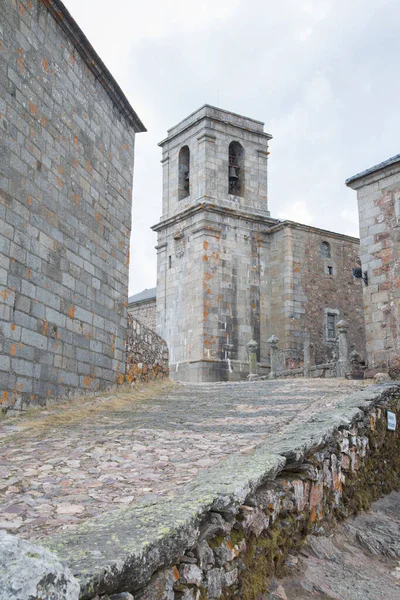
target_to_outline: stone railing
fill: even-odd
[[[133,381],[148,381],[165,378],[169,378],[169,354],[166,342],[158,335],[134,317],[128,314],[128,326],[126,356],[126,381],[129,383]]]
[[[338,332],[334,358],[329,362],[315,365],[314,346],[310,341],[306,340],[303,347],[303,352],[283,351],[278,348],[279,340],[274,334],[269,338],[268,343],[270,347],[270,373],[268,378],[272,379],[277,378],[306,377],[343,377],[359,379],[363,379],[363,368],[360,361],[360,356],[354,349],[350,354],[347,334],[348,326],[346,322],[342,320],[337,325]],[[291,361],[294,365],[297,362],[299,366],[292,368],[285,368],[288,362],[286,356],[292,357]],[[296,354],[295,359],[291,356]]]

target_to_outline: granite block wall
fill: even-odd
[[[0,363],[0,401],[5,409],[15,409],[81,390],[94,390],[117,381],[125,372],[125,347],[127,320],[128,253],[131,216],[131,202],[135,132],[61,27],[61,13],[49,12],[48,7],[55,3],[45,0],[0,0]]]
[[[400,379],[400,157],[398,156],[348,180],[347,184],[357,191],[360,228],[361,253],[360,253],[362,272],[368,276],[368,285],[364,284],[363,288],[368,366],[367,375],[372,376],[378,372],[389,372],[393,378]]]
[[[154,227],[158,235],[157,331],[167,341],[170,352],[171,376],[182,380],[199,381],[241,379],[248,374],[247,342],[254,336],[260,344],[266,346],[266,338],[259,332],[266,315],[259,306],[267,292],[263,277],[266,261],[261,242],[262,233],[275,220],[269,219],[267,200],[267,166],[269,134],[265,133],[261,122],[206,105],[168,131],[168,137],[160,144],[163,149],[163,215],[160,223]],[[241,144],[244,155],[238,172],[243,184],[241,194],[230,193],[228,177],[230,160],[230,147],[232,143]],[[180,198],[180,151],[186,147],[190,150],[188,197]]]

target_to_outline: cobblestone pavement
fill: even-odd
[[[71,528],[90,517],[131,504],[142,498],[151,499],[157,496],[173,495],[202,470],[212,466],[234,452],[249,453],[272,432],[284,434],[285,426],[294,421],[304,422],[314,413],[321,412],[367,384],[363,382],[339,380],[295,380],[165,386],[163,390],[156,389],[151,397],[138,400],[138,392],[126,394],[122,400],[111,396],[101,399],[82,400],[80,405],[56,406],[19,419],[4,420],[0,424],[0,445],[2,456],[0,467],[0,528],[27,538],[40,539],[50,533]]]

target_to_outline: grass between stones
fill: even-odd
[[[93,423],[104,415],[115,412],[120,413],[132,411],[132,406],[143,400],[148,400],[167,391],[175,386],[173,382],[165,381],[153,382],[145,384],[137,384],[133,387],[126,385],[120,387],[114,391],[90,396],[86,395],[76,396],[70,399],[61,401],[50,401],[45,407],[34,407],[17,416],[7,417],[2,420],[3,425],[11,426],[15,425],[23,429],[27,429],[32,433],[41,433],[49,429],[76,426],[88,420]]]

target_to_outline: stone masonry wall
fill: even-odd
[[[134,130],[123,118],[107,93],[48,10],[44,0],[1,0],[0,40],[0,286],[0,397],[3,408],[18,408],[83,389],[94,390],[114,382],[124,375],[125,365],[126,313],[134,142]]]
[[[169,354],[166,342],[151,329],[147,327],[140,321],[131,315],[128,315],[127,357],[126,376],[127,382],[138,381],[149,381],[157,379],[168,378],[169,374]]]
[[[361,254],[362,271],[368,273],[368,285],[363,286],[368,367],[368,375],[372,376],[380,371],[389,372],[393,378],[400,378],[400,158],[396,163],[360,177],[347,184],[357,191],[360,226]]]
[[[163,150],[163,215],[160,223],[153,227],[158,233],[157,331],[167,341],[171,356],[171,377],[191,381],[213,381],[242,378],[248,373],[246,344],[254,335],[260,344],[260,320],[266,316],[260,317],[260,304],[266,285],[262,278],[265,261],[263,256],[264,248],[260,250],[260,232],[275,222],[269,219],[267,196],[268,135],[264,132],[263,123],[213,107],[206,105],[169,130],[167,138],[160,143]],[[230,194],[228,177],[230,143],[240,141],[244,154],[240,175],[244,183],[241,196]],[[190,152],[189,192],[187,197],[179,199],[179,160],[181,148],[187,146]]]
[[[191,381],[207,381],[238,380],[247,376],[248,370],[247,342],[253,338],[258,342],[260,361],[265,365],[267,357],[268,282],[264,276],[269,249],[265,243],[266,225],[262,219],[253,218],[249,215],[226,210],[221,213],[212,206],[205,205],[180,223],[179,238],[174,240],[172,225],[159,234],[157,299],[158,315],[158,330],[168,342],[171,358],[171,377]]]
[[[314,343],[317,362],[324,363],[331,358],[334,340],[326,339],[327,314],[332,310],[337,321],[345,317],[350,326],[349,339],[363,357],[365,352],[361,282],[352,278],[352,269],[357,264],[359,244],[355,238],[270,218],[267,199],[268,134],[264,132],[262,123],[214,107],[204,106],[168,131],[168,137],[160,143],[163,150],[163,217],[153,229],[158,232],[157,331],[167,341],[171,358],[171,377],[188,381],[215,381],[244,379],[248,373],[247,343],[252,339],[258,343],[257,360],[260,374],[269,371],[269,350],[267,341],[273,333],[279,337],[283,350],[300,350],[307,336]],[[229,186],[229,153],[232,142],[241,145],[243,154],[236,178],[241,180],[241,190]],[[186,197],[182,197],[180,162],[181,150],[190,151],[190,162],[185,166],[188,186]],[[321,242],[327,239],[331,245],[331,259],[323,259],[320,254]],[[243,195],[230,194],[232,189]]]
[[[147,327],[152,330],[156,332],[156,298],[146,302],[142,302],[132,307],[128,307],[128,311],[131,316],[137,319]]]
[[[306,338],[314,345],[316,365],[330,361],[335,345],[335,340],[327,338],[327,312],[335,313],[337,322],[344,318],[349,325],[348,336],[350,349],[355,348],[365,359],[365,339],[361,280],[353,278],[352,271],[359,258],[359,240],[346,236],[294,223],[287,222],[276,227],[273,231],[271,245],[270,300],[271,304],[270,331],[269,335],[275,334],[280,340],[279,346],[284,350],[292,349],[302,351]],[[330,245],[330,258],[324,258],[321,254],[321,245],[324,241]]]

